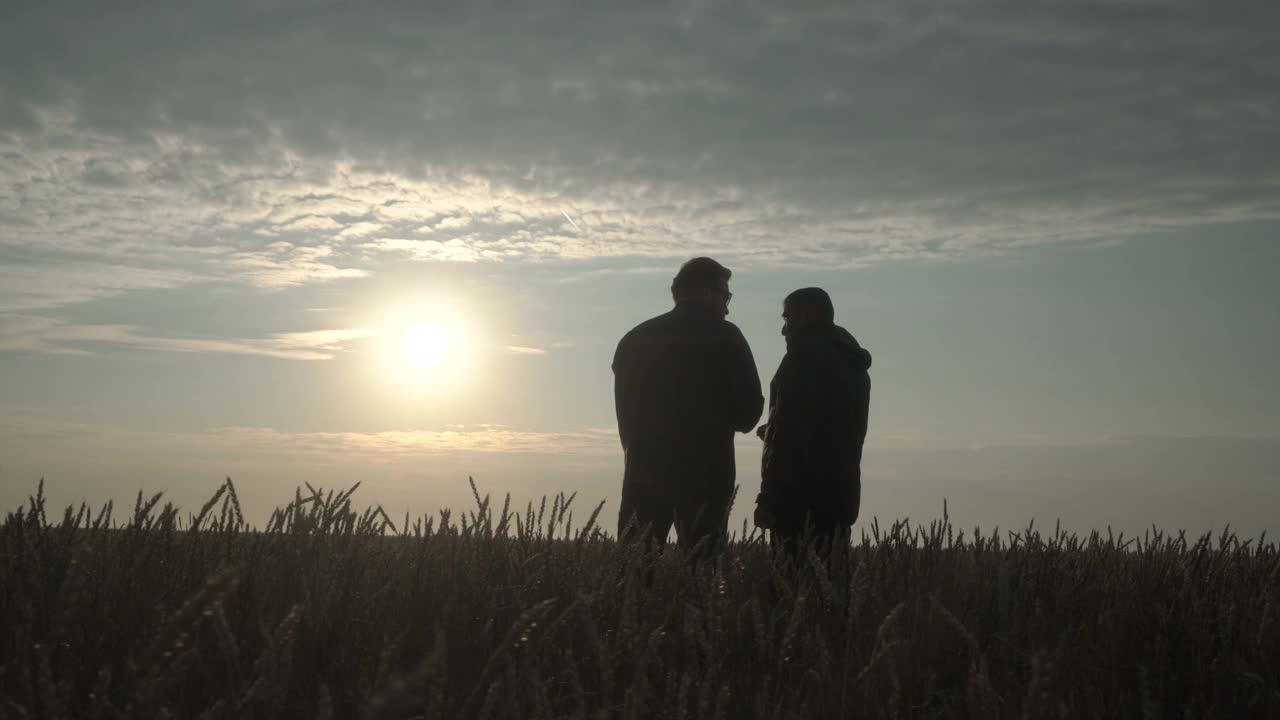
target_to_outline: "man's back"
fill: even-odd
[[[750,349],[738,328],[715,312],[694,305],[680,304],[675,309],[638,325],[621,340],[614,357],[615,401],[620,435],[629,471],[637,466],[680,485],[708,483],[706,487],[733,486],[733,433],[750,431],[764,410],[760,381]]]

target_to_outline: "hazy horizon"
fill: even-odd
[[[684,259],[709,254],[733,269],[731,316],[751,344],[765,387],[783,353],[779,313],[787,291],[816,284],[831,292],[838,318],[875,356],[860,528],[872,519],[940,517],[944,498],[956,525],[1088,529],[1280,532],[1280,322],[1280,163],[1280,56],[1270,36],[1280,11],[1255,2],[973,3],[962,8],[885,1],[859,5],[651,4],[586,11],[564,3],[500,9],[472,2],[445,12],[404,5],[315,3],[159,3],[106,12],[80,3],[18,3],[0,30],[0,509],[14,510],[44,477],[51,501],[127,504],[141,487],[193,508],[230,475],[256,523],[304,482],[336,488],[363,482],[356,503],[381,503],[392,517],[472,504],[467,479],[519,503],[556,491],[578,492],[577,517],[606,499],[602,524],[613,527],[622,475],[609,365],[616,341],[635,324],[670,308],[669,281]],[[425,322],[443,327],[451,347],[441,365],[415,369],[400,352],[404,329]],[[730,526],[739,529],[759,485],[759,440],[738,436],[739,497]]]

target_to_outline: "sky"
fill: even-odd
[[[669,280],[688,257],[711,254],[733,270],[731,319],[745,332],[766,385],[782,355],[780,299],[798,286],[826,287],[844,324],[875,356],[860,524],[948,516],[960,527],[1221,530],[1280,533],[1280,322],[1280,53],[1274,41],[1280,5],[1235,1],[736,3],[554,3],[140,2],[117,4],[7,2],[0,25],[0,508],[17,508],[43,479],[54,503],[129,501],[140,488],[191,508],[231,476],[251,518],[261,522],[302,483],[344,488],[361,481],[357,502],[382,503],[393,517],[471,504],[468,482],[517,502],[573,491],[582,517],[603,500],[606,526],[615,520],[621,473],[609,364],[618,338],[638,322],[670,309]],[[415,369],[399,352],[402,332],[421,322],[439,325],[451,344],[442,365]],[[738,437],[739,528],[759,487],[759,440]]]

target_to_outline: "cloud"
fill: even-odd
[[[436,230],[451,230],[463,228],[470,224],[470,218],[457,216],[444,218],[431,229]]]
[[[345,226],[331,217],[305,216],[282,225],[278,227],[278,231],[283,232],[310,231],[343,231]]]
[[[0,350],[18,350],[68,354],[87,354],[97,345],[113,345],[176,352],[246,354],[297,360],[328,360],[344,350],[348,342],[375,335],[377,331],[361,328],[350,328],[278,333],[265,338],[225,339],[207,338],[160,337],[147,334],[141,327],[118,324],[90,325],[70,323],[53,317],[11,314],[0,314]]]
[[[504,346],[506,352],[519,355],[542,355],[548,352],[544,349],[540,348],[511,345]]]
[[[495,424],[451,425],[439,430],[404,430],[373,432],[295,432],[266,427],[234,426],[211,428],[201,432],[170,432],[133,430],[111,425],[61,422],[19,417],[0,417],[0,427],[9,438],[74,438],[77,445],[86,449],[153,449],[168,448],[198,450],[202,453],[243,453],[304,456],[323,458],[339,456],[354,462],[396,462],[432,454],[488,455],[513,453],[540,455],[572,454],[592,458],[618,456],[616,429],[594,428],[563,432],[541,432],[515,429]]]
[[[355,454],[364,458],[385,460],[429,453],[514,453],[547,454],[575,453],[592,456],[617,455],[616,431],[594,430],[555,433],[520,431],[498,426],[477,425],[457,427],[441,431],[325,432],[297,433],[279,431],[268,428],[240,427],[219,428],[211,431],[215,444],[284,448],[302,452]]]
[[[114,343],[129,342],[133,328],[123,325],[73,325],[54,318],[5,314],[0,316],[0,350],[27,350],[66,354],[87,354],[82,345],[90,343]]]
[[[29,310],[88,301],[127,290],[171,288],[189,283],[196,277],[192,272],[176,268],[153,268],[112,264],[74,259],[60,262],[48,258],[32,262],[19,261],[11,255],[0,257],[0,312]]]
[[[246,251],[234,253],[227,259],[227,264],[238,274],[248,279],[252,284],[263,287],[273,287],[295,285],[311,282],[367,276],[369,271],[356,268],[340,268],[324,260],[333,254],[329,246],[309,246],[295,247],[286,243],[281,246],[261,251]]]
[[[463,239],[457,238],[447,241],[393,238],[382,238],[362,245],[367,248],[406,254],[412,259],[421,260],[436,260],[460,262],[474,262],[483,258],[500,259],[500,254],[496,251],[478,249]]]
[[[384,227],[381,223],[371,222],[357,222],[343,228],[337,235],[338,238],[344,239],[357,238],[362,237],[379,232]]]
[[[1270,4],[1238,2],[1225,9],[1190,0],[1149,3],[1114,0],[1084,4],[983,0],[958,6],[876,0],[869,3],[757,3],[748,8],[711,3],[690,7],[581,8],[566,2],[525,9],[387,7],[373,14],[354,7],[180,2],[119,11],[106,21],[75,3],[53,2],[16,8],[0,30],[0,160],[0,268],[23,259],[117,269],[121,278],[39,276],[20,289],[0,288],[0,308],[51,307],[122,290],[218,278],[270,287],[342,281],[400,260],[485,262],[619,257],[664,258],[711,251],[742,265],[847,267],[893,259],[970,257],[1052,242],[1097,240],[1182,225],[1280,216],[1280,96],[1280,55],[1268,32],[1278,13]]]

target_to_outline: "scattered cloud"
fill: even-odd
[[[383,238],[362,244],[362,247],[384,251],[407,254],[413,260],[434,260],[460,262],[474,262],[481,259],[501,259],[496,251],[477,249],[463,239],[457,238],[447,241],[394,238]]]
[[[275,229],[279,232],[320,231],[339,231],[345,229],[344,225],[330,217],[305,216],[282,225]]]
[[[227,339],[186,337],[160,337],[147,334],[144,329],[130,325],[112,324],[94,325],[76,324],[46,316],[0,314],[0,350],[18,350],[68,354],[87,354],[100,345],[126,346],[160,351],[245,354],[297,360],[328,360],[344,350],[349,342],[374,335],[377,331],[361,328],[350,328],[278,333],[265,338]]]
[[[340,268],[326,260],[334,253],[329,246],[293,246],[287,243],[281,243],[266,250],[253,252],[249,251],[237,252],[227,259],[227,264],[236,274],[261,287],[277,287],[303,284],[309,282],[368,276],[368,271],[357,268]]]
[[[540,348],[511,345],[504,346],[506,352],[519,355],[542,355],[548,352],[544,349]]]
[[[374,222],[357,222],[343,228],[337,235],[338,238],[345,239],[358,238],[377,233],[383,229],[384,225]]]
[[[19,417],[0,417],[0,427],[9,438],[40,437],[77,438],[77,444],[85,448],[169,448],[199,450],[203,453],[257,453],[299,455],[318,457],[341,456],[353,461],[390,462],[436,454],[571,454],[594,458],[619,455],[616,430],[611,428],[593,428],[567,432],[542,432],[518,430],[495,424],[451,425],[439,430],[404,430],[373,432],[297,432],[265,427],[239,426],[219,427],[200,432],[176,432],[142,431],[102,424],[61,422]]]
[[[154,268],[70,259],[63,261],[52,256],[35,261],[25,261],[0,254],[0,312],[20,311],[60,306],[89,301],[129,290],[179,287],[195,280],[197,276],[192,271],[176,268]]]
[[[6,270],[16,252],[115,269],[116,284],[81,275],[59,285],[48,278],[0,289],[0,307],[47,307],[132,287],[224,276],[273,287],[340,280],[376,271],[383,253],[423,261],[488,261],[628,256],[666,258],[694,251],[720,253],[739,264],[839,267],[913,257],[964,257],[1050,242],[1097,239],[1185,224],[1273,217],[1280,213],[1280,171],[1270,159],[1278,148],[1280,56],[1266,31],[1276,14],[1267,4],[1243,3],[1227,13],[1191,0],[1140,4],[1119,0],[1086,4],[976,2],[961,8],[881,0],[867,4],[714,6],[678,14],[661,7],[587,11],[569,3],[500,13],[476,7],[450,14],[411,5],[371,15],[349,7],[315,13],[242,3],[148,6],[102,18],[51,4],[17,9],[0,33],[7,71],[0,89],[0,257]],[[408,26],[427,34],[410,43],[397,41]],[[568,14],[585,32],[563,32]]]
[[[374,459],[387,459],[443,452],[478,453],[584,454],[594,456],[617,454],[616,431],[593,430],[555,433],[520,431],[500,426],[478,425],[435,431],[333,432],[291,433],[267,428],[241,427],[219,428],[211,431],[215,443],[292,449],[304,452],[354,454]]]
[[[434,231],[444,231],[464,228],[470,224],[471,219],[467,217],[457,216],[451,216],[443,219],[432,228]]]

